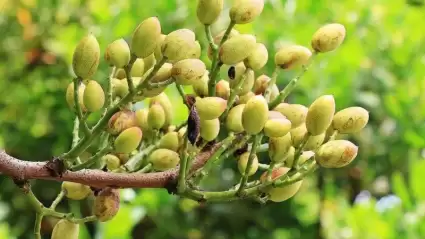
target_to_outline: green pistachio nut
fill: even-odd
[[[163,82],[167,80],[171,77],[171,74],[172,64],[168,63],[165,63],[152,78],[151,81],[152,82],[154,83]],[[166,86],[162,86],[164,87],[158,87],[150,89],[144,92],[143,96],[146,97],[154,97],[162,93],[166,88]]]
[[[369,118],[369,112],[361,107],[349,107],[338,112],[334,115],[332,125],[334,129],[338,130],[338,132],[343,134],[354,133],[361,131],[365,127],[368,122]]]
[[[217,96],[226,100],[228,100],[230,95],[230,89],[229,82],[225,80],[221,80],[217,82],[216,87],[216,94]]]
[[[114,78],[113,78],[111,82],[112,86],[113,98],[118,97],[122,98],[129,92],[128,88],[128,84],[127,84],[126,80],[121,80]]]
[[[297,104],[280,103],[280,104],[275,107],[274,110],[279,112],[283,114],[287,119],[291,121],[292,125],[292,128],[295,128],[299,126],[304,123],[305,123],[308,111],[308,108],[303,105]]]
[[[103,107],[105,100],[105,95],[103,90],[101,86],[97,81],[91,80],[90,80],[86,86],[83,96],[84,105],[89,112],[95,112],[99,110]]]
[[[121,164],[125,164],[130,158],[130,154],[126,153],[115,153],[115,154],[119,159],[121,163]]]
[[[74,51],[72,61],[72,67],[75,74],[79,77],[83,79],[88,79],[92,77],[98,69],[100,57],[100,47],[98,42],[94,35],[90,34],[86,36],[79,42]]]
[[[286,158],[285,161],[285,167],[293,168],[292,167],[294,161],[295,153],[296,150],[295,147],[291,146],[288,153]]]
[[[246,170],[249,158],[250,152],[246,152],[239,156],[238,162],[238,166],[239,172],[243,175],[245,174],[245,170]],[[253,158],[253,159],[250,170],[249,171],[247,176],[251,176],[255,174],[257,171],[259,166],[259,162],[257,157],[254,153]]]
[[[253,35],[245,34],[240,34],[242,35],[237,35],[229,39],[220,47],[219,52],[219,58],[222,63],[228,65],[232,65],[241,62],[250,55],[255,47],[256,43],[256,39]]]
[[[291,135],[292,145],[295,147],[299,146],[303,140],[305,136],[307,133],[307,129],[305,124],[303,124],[295,128],[291,129],[290,133]]]
[[[251,91],[252,87],[253,89],[255,78],[255,74],[253,70],[248,68],[249,69],[246,69],[240,78],[235,78],[234,80],[230,80],[230,84],[231,88],[235,88],[239,84],[240,80],[244,80],[240,89],[236,89],[238,95],[244,95]]]
[[[139,58],[133,63],[130,73],[132,77],[143,77],[145,69],[145,65],[144,60],[145,59]]]
[[[63,189],[66,193],[66,197],[73,200],[82,200],[89,196],[91,192],[91,190],[89,186],[78,183],[70,182],[66,181],[62,183],[62,191]]]
[[[154,53],[156,47],[161,37],[161,25],[157,17],[150,17],[141,22],[135,30],[132,37],[131,45],[131,49],[132,53],[136,55],[139,58],[143,58],[147,57],[153,53]]]
[[[229,113],[226,119],[226,126],[228,130],[236,133],[240,133],[244,131],[244,129],[242,123],[242,113],[245,106],[245,104],[240,104],[230,109]]]
[[[165,115],[165,120],[163,128],[169,127],[173,120],[174,115],[173,112],[173,106],[169,98],[166,93],[163,92],[158,95],[151,98],[150,101],[149,105],[152,106],[152,105],[157,103],[161,105],[164,111]]]
[[[311,43],[312,48],[317,52],[323,53],[332,51],[339,47],[345,39],[346,31],[345,27],[341,24],[337,23],[333,23],[322,26],[318,29],[313,35]]]
[[[156,61],[160,61],[162,58],[163,57],[162,52],[162,45],[164,41],[166,36],[165,34],[161,34],[156,47],[154,53],[154,54]],[[146,70],[148,70],[151,68],[146,68]]]
[[[301,180],[291,184],[280,187],[270,187],[266,188],[265,192],[269,195],[269,200],[275,202],[281,202],[286,200],[294,196],[299,190],[302,184],[303,180]],[[272,170],[272,180],[274,180],[285,175],[288,171],[289,173],[290,168],[282,167],[280,167]],[[266,172],[264,172],[260,180],[263,182],[265,182],[267,178]]]
[[[270,97],[270,101],[272,101],[277,98],[280,92],[278,86],[275,84],[274,83],[271,89]]]
[[[347,165],[353,161],[357,155],[358,151],[358,147],[351,142],[347,140],[333,140],[324,144],[317,150],[316,159],[317,163],[321,166],[327,168],[339,168],[343,167]]]
[[[237,24],[244,24],[249,23],[253,21],[262,13],[264,6],[264,0],[235,0],[229,12],[229,16],[232,22],[236,23]]]
[[[153,53],[147,57],[143,58],[144,64],[144,73],[153,68],[156,63],[156,61],[154,53]]]
[[[220,44],[221,41],[226,31],[227,30],[223,30],[214,37],[213,40],[216,45]],[[227,40],[235,36],[240,34],[236,29],[232,29],[229,34]],[[213,58],[211,46],[208,46],[208,48],[207,55],[210,60],[214,59]]]
[[[326,133],[324,133],[314,136],[310,136],[304,148],[306,150],[314,150],[321,146],[325,139]]]
[[[177,62],[173,65],[171,72],[171,76],[175,79],[177,84],[184,85],[192,85],[203,77],[206,71],[206,68],[205,63],[198,59],[185,59]]]
[[[150,129],[160,129],[164,126],[166,117],[165,114],[164,108],[159,103],[155,103],[150,106],[147,118],[148,125]]]
[[[107,62],[108,62],[110,66],[114,66],[118,68],[121,68],[125,66],[129,63],[130,59],[130,50],[129,46],[125,40],[121,38],[121,39],[116,40],[109,44],[106,49],[104,57]]]
[[[121,162],[120,158],[115,155],[111,154],[107,154],[102,157],[102,160],[105,162],[108,169],[109,170],[111,171],[119,168],[121,164]]]
[[[149,155],[149,162],[152,163],[154,170],[159,171],[165,171],[176,167],[178,164],[180,160],[179,154],[174,151],[167,149],[165,149],[161,148],[156,150]]]
[[[266,90],[268,87],[268,85],[271,80],[272,79],[268,76],[263,74],[256,78],[254,82],[253,91],[256,95],[264,94]]]
[[[101,190],[95,198],[93,208],[93,213],[97,218],[100,222],[105,222],[110,220],[115,217],[115,216],[118,212],[120,207],[120,197],[119,190],[117,189],[113,189],[108,187],[106,188]]]
[[[200,0],[198,1],[197,10],[197,17],[202,24],[206,25],[210,25],[214,23],[218,18],[224,6],[224,0]]]
[[[120,153],[130,153],[137,148],[141,141],[142,137],[142,130],[138,127],[133,127],[126,129],[120,133],[114,142],[115,152]]]
[[[52,231],[51,239],[78,239],[79,237],[79,224],[73,223],[69,221],[66,219],[60,219],[55,225]]]
[[[163,56],[167,57],[170,61],[178,61],[190,58],[193,58],[194,54],[197,50],[198,46],[195,40],[195,36],[194,32],[188,29],[178,29],[168,34],[165,38],[162,44],[162,48],[161,48]]]
[[[66,99],[67,103],[71,110],[75,111],[74,91],[74,84],[72,81],[68,86],[66,92]],[[87,111],[87,110],[84,104],[84,92],[86,87],[84,84],[80,84],[78,90],[78,100],[80,108],[83,112]]]
[[[200,135],[206,142],[212,141],[218,136],[220,129],[220,122],[218,118],[210,120],[201,120],[200,123]]]
[[[312,54],[310,50],[307,48],[303,46],[297,45],[287,45],[289,46],[285,46],[278,50],[278,51],[275,55],[275,65],[280,68],[283,69],[291,69],[306,64],[310,58]]]
[[[245,131],[249,134],[254,135],[260,133],[263,129],[266,122],[268,118],[268,104],[264,97],[260,95],[256,95],[249,100],[246,104],[243,110],[242,117],[242,124]]]
[[[249,68],[253,69],[255,71],[259,70],[264,67],[268,60],[268,51],[265,45],[261,43],[257,43],[254,48],[251,54],[244,60],[244,64]]]
[[[137,125],[136,115],[133,111],[129,110],[122,110],[117,112],[112,116],[108,122],[107,131],[109,133],[112,135],[117,135],[119,134],[126,129],[133,127]]]
[[[240,96],[238,101],[236,102],[239,104],[246,104],[251,98],[255,96],[255,94],[253,92],[249,91],[249,92],[245,94]]]
[[[180,145],[178,132],[168,132],[161,138],[159,144],[159,148],[162,148],[171,150],[177,152],[178,148],[179,150]]]
[[[121,80],[126,78],[126,74],[124,69],[122,68],[118,68],[120,69],[117,69],[115,74],[115,78]]]
[[[281,162],[285,161],[290,151],[291,145],[291,137],[290,133],[287,133],[287,134],[281,137],[270,137],[269,140],[269,156],[272,162]]]
[[[287,119],[283,114],[277,111],[269,111],[268,114],[268,118],[269,120],[274,119]]]
[[[135,112],[135,114],[137,125],[138,126],[143,130],[141,131],[145,131],[149,129],[148,120],[148,115],[149,109],[145,108],[144,109],[140,109]]]
[[[315,155],[314,151],[304,151],[299,157],[298,161],[298,165],[302,165],[304,163],[308,160],[314,157]],[[288,156],[286,160],[285,161],[285,166],[291,168],[293,167],[294,159],[295,148],[293,146],[293,151],[292,155]]]
[[[291,129],[291,123],[288,119],[284,118],[280,118],[282,119],[268,119],[264,127],[264,132],[267,137],[281,137],[287,134]]]
[[[208,88],[209,76],[209,72],[210,71],[206,70],[201,78],[193,83],[192,86],[194,91],[197,96],[202,97],[207,96],[208,94]]]
[[[196,98],[196,100],[195,105],[198,113],[201,120],[211,120],[220,117],[222,113],[226,110],[227,106],[227,101],[219,97],[206,97],[204,98]]]
[[[325,133],[329,126],[331,125],[333,117],[335,113],[335,101],[333,95],[325,95],[318,98],[310,105],[306,118],[306,126],[309,133],[314,136],[320,134]]]

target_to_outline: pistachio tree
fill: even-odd
[[[12,157],[4,151],[0,152],[0,172],[11,177],[30,200],[36,213],[35,236],[41,239],[40,228],[42,217],[55,217],[61,219],[53,229],[52,238],[79,238],[79,224],[91,221],[105,222],[112,219],[120,209],[120,188],[166,188],[169,193],[205,203],[239,200],[252,200],[264,204],[268,202],[281,202],[294,196],[302,185],[304,177],[319,167],[332,168],[345,167],[357,157],[358,147],[348,140],[337,139],[338,135],[356,133],[365,127],[369,118],[368,112],[360,107],[350,107],[337,112],[333,95],[321,95],[308,106],[285,101],[315,58],[336,49],[342,44],[346,34],[345,27],[337,23],[325,24],[312,35],[310,47],[298,45],[287,45],[280,48],[272,59],[276,68],[270,75],[258,73],[270,59],[267,48],[251,34],[242,34],[234,29],[234,25],[250,23],[260,16],[264,6],[264,0],[236,0],[229,12],[230,23],[226,29],[214,36],[211,31],[211,25],[215,23],[223,10],[223,0],[199,0],[196,12],[200,23],[204,25],[208,49],[204,49],[211,61],[206,63],[200,60],[202,47],[191,29],[178,29],[166,34],[162,32],[159,16],[145,19],[136,27],[130,40],[118,39],[110,43],[102,54],[96,36],[88,34],[76,45],[72,61],[74,77],[67,89],[64,99],[75,114],[72,145],[68,151],[46,162],[28,162]],[[233,157],[240,173],[239,183],[221,191],[207,191],[200,186],[211,170],[227,159]],[[62,182],[62,189],[50,206],[43,205],[31,190],[30,179],[56,180]],[[78,219],[71,213],[57,211],[56,207],[64,197],[73,200],[83,200],[89,197],[94,198],[92,215]],[[169,98],[164,92],[167,87],[176,87],[188,109],[187,121],[180,125],[172,125],[174,110]],[[94,78],[102,57],[111,67],[107,86],[103,87]],[[299,74],[280,90],[276,84],[280,71],[299,70]],[[261,163],[256,153],[268,151],[268,160]],[[98,149],[92,157],[83,157],[88,147]],[[150,102],[145,108],[135,110],[135,104],[141,101]],[[88,123],[87,118],[97,114],[99,120],[93,125]],[[226,77],[219,79],[222,66],[228,68]],[[193,87],[194,94],[186,94],[183,86]]]

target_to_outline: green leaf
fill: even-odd
[[[396,195],[399,196],[402,201],[404,207],[406,208],[410,208],[412,207],[412,203],[409,195],[405,181],[401,173],[399,172],[394,172],[392,176],[392,181],[393,189]]]
[[[419,201],[425,201],[425,185],[423,181],[423,175],[425,171],[425,160],[412,160],[411,165],[410,163],[409,177],[410,187],[415,198]]]

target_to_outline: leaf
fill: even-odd
[[[416,200],[421,201],[425,201],[425,185],[423,181],[423,175],[425,171],[425,160],[412,160],[411,165],[410,163],[409,177],[410,187],[413,194]]]
[[[399,196],[402,201],[404,207],[406,208],[410,208],[412,207],[412,203],[408,192],[406,184],[402,175],[400,172],[394,172],[392,176],[392,181],[393,189],[396,195]]]

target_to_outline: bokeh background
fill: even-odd
[[[267,45],[271,60],[261,73],[272,74],[273,56],[281,44],[294,43],[308,46],[312,35],[317,28],[326,23],[337,22],[344,24],[347,30],[346,40],[337,51],[319,56],[288,101],[308,105],[321,94],[334,94],[338,110],[353,105],[361,106],[370,111],[370,122],[366,129],[349,138],[361,147],[358,158],[345,169],[319,170],[305,180],[299,194],[287,201],[263,206],[250,202],[224,203],[202,206],[192,201],[178,198],[158,189],[122,190],[123,200],[119,214],[112,221],[105,223],[90,223],[82,228],[80,239],[181,238],[197,239],[204,238],[257,238],[294,239],[298,238],[355,239],[425,238],[425,151],[425,32],[423,27],[425,19],[425,8],[423,0],[349,0],[343,1],[267,0],[261,17],[251,24],[236,26],[240,32],[255,34],[258,41]],[[0,146],[16,157],[35,161],[46,160],[67,150],[70,146],[73,117],[65,102],[65,90],[71,79],[70,63],[75,45],[88,31],[96,34],[102,49],[114,39],[130,36],[137,24],[147,17],[159,16],[165,35],[176,28],[188,28],[196,32],[205,50],[206,42],[202,25],[196,20],[196,0],[141,1],[137,0],[0,0]],[[32,238],[34,214],[26,199],[9,178],[0,175],[0,238]],[[237,176],[233,162],[227,162],[223,167],[217,168],[211,178],[205,182],[206,186],[215,187],[226,185]],[[60,182],[33,181],[35,194],[48,206],[60,189]],[[90,201],[76,202],[64,200],[58,209],[84,215],[90,213]],[[175,124],[185,119],[187,113],[174,89],[169,89],[168,93],[174,100],[176,111]],[[213,27],[213,33],[225,29],[230,1],[226,1],[226,8],[221,18]],[[48,217],[42,224],[42,234],[48,239],[55,220]],[[109,70],[103,61],[95,79],[105,84]],[[281,73],[278,83],[281,88],[296,74],[297,70]],[[204,51],[202,58],[210,65]]]

